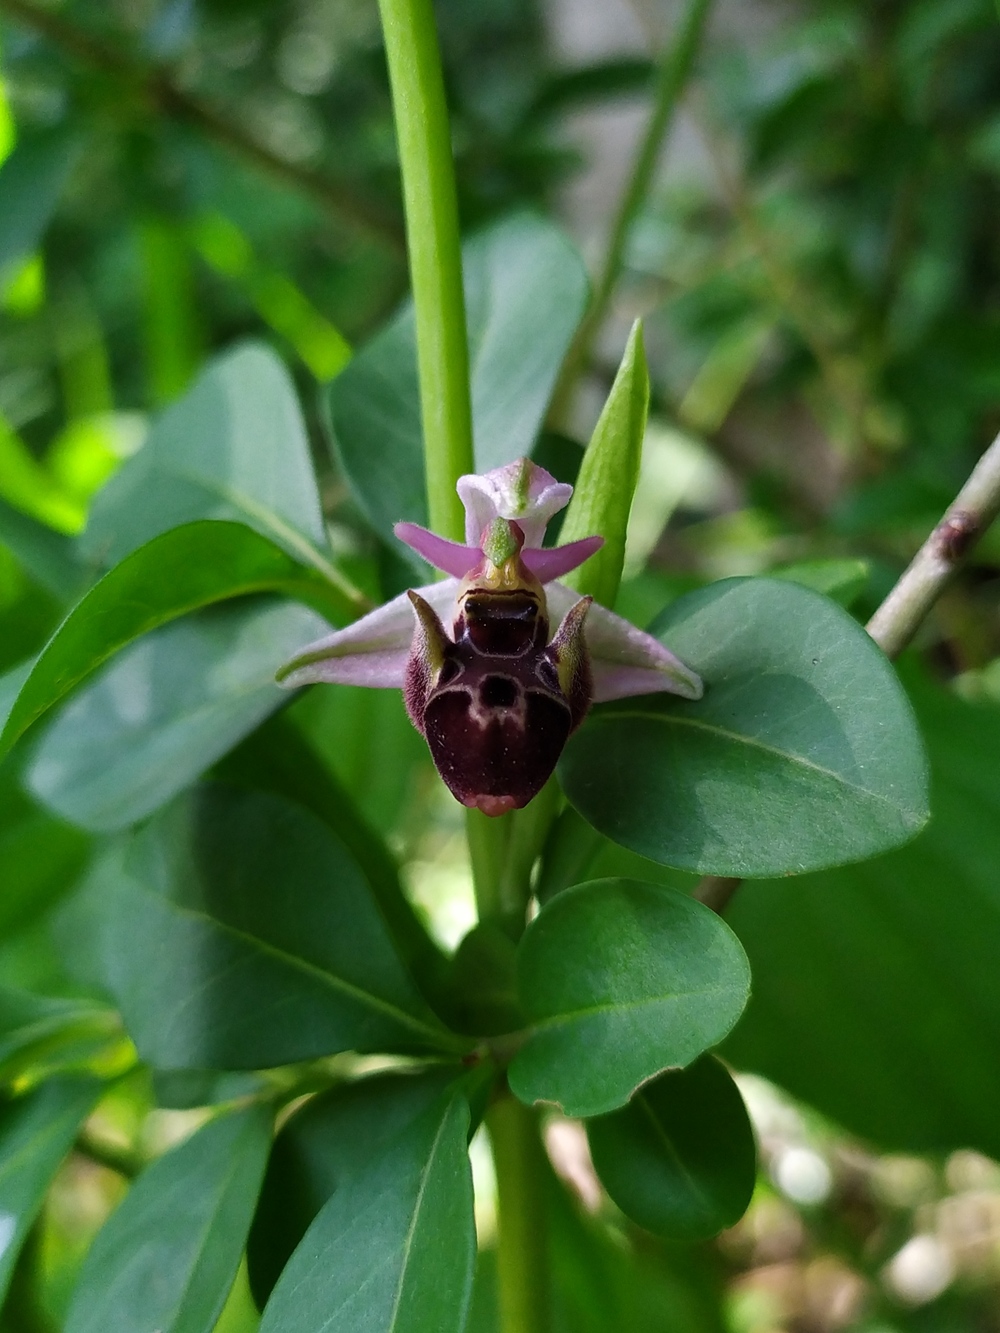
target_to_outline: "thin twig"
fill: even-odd
[[[550,417],[557,426],[565,414],[576,380],[589,361],[593,344],[602,324],[623,266],[626,247],[633,224],[648,195],[662,146],[673,122],[674,115],[689,77],[701,43],[712,0],[690,0],[690,5],[682,21],[677,39],[664,54],[655,88],[653,108],[613,223],[603,264],[595,282],[592,301],[567,357],[553,398]]]
[[[87,1128],[80,1131],[75,1144],[76,1152],[98,1165],[105,1167],[128,1179],[132,1179],[140,1173],[145,1163],[139,1154],[130,1149],[118,1146],[96,1135]]]
[[[80,63],[114,77],[130,87],[151,110],[186,123],[281,182],[309,196],[340,222],[351,224],[402,255],[405,241],[399,221],[373,202],[360,198],[353,189],[325,175],[281,158],[239,124],[231,120],[207,102],[183,90],[165,69],[144,63],[49,10],[43,10],[26,0],[0,0],[0,11],[16,21],[25,24]]]
[[[890,659],[897,657],[908,645],[936,602],[977,542],[1000,513],[1000,438],[999,434],[980,459],[963,487],[866,626],[868,633]],[[743,881],[738,878],[705,876],[693,894],[696,898],[721,914]]]

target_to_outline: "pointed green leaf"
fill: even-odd
[[[705,683],[705,698],[694,703],[663,695],[627,699],[597,708],[566,748],[559,773],[572,804],[605,836],[656,862],[705,873],[749,877],[794,873],[864,858],[910,839],[928,818],[926,761],[912,711],[890,663],[855,620],[838,605],[795,583],[769,579],[727,579],[677,600],[651,628]]]
[[[470,1114],[463,1097],[455,1097],[442,1101],[403,1130],[392,1143],[349,1178],[322,1209],[289,1262],[265,1310],[260,1333],[303,1333],[318,1329],[331,1333],[462,1333],[471,1291],[475,1250],[472,1185],[466,1142]]]
[[[105,941],[109,983],[141,1055],[157,1068],[253,1069],[286,1064],[346,1050],[464,1050],[467,1044],[448,1033],[430,1012],[399,959],[367,883],[345,847],[319,818],[281,797],[206,784],[168,809],[133,840],[125,871],[112,887],[107,908]]]
[[[326,632],[325,621],[301,605],[254,598],[206,611],[163,626],[130,645],[79,691],[45,731],[27,766],[26,784],[40,802],[72,822],[95,831],[119,830],[144,818],[178,794],[270,714],[288,702],[288,695],[275,684],[275,671],[298,648]]]
[[[749,993],[749,967],[737,938],[716,914],[680,892],[633,880],[609,879],[576,886],[553,897],[527,929],[518,950],[518,984],[522,1006],[531,1024],[527,1040],[515,1056],[508,1073],[511,1090],[524,1102],[553,1101],[571,1116],[597,1116],[625,1104],[637,1086],[668,1066],[685,1066],[727,1035],[741,1013]]]
[[[331,615],[345,608],[334,590],[267,539],[238,523],[198,522],[164,533],[133,553],[94,586],[60,626],[35,663],[12,708],[0,738],[0,755],[33,723],[124,646],[153,629],[198,608],[232,597],[260,591],[277,591],[326,607]]]
[[[327,569],[325,531],[305,427],[291,378],[280,359],[264,344],[246,343],[210,362],[189,392],[160,417],[143,447],[96,497],[81,545],[88,560],[108,568],[137,548],[172,527],[202,519],[221,519],[245,523],[312,568]]]
[[[399,1133],[436,1103],[461,1071],[458,1066],[440,1066],[422,1071],[376,1075],[338,1086],[309,1101],[285,1123],[274,1144],[247,1248],[251,1285],[259,1305],[264,1305],[289,1259],[322,1207],[339,1187],[384,1149]]]
[[[749,1205],[756,1179],[756,1152],[752,1126],[738,1088],[722,1064],[712,1056],[704,1056],[686,1069],[668,1071],[639,1089],[625,1107],[587,1122],[587,1132],[596,1171],[610,1196],[628,1217],[652,1232],[673,1240],[706,1239],[738,1221]]]
[[[523,215],[502,221],[472,238],[463,249],[477,471],[485,471],[530,452],[543,420],[563,357],[583,312],[588,285],[580,257],[562,234],[544,219]],[[427,514],[412,305],[357,355],[328,392],[333,430],[339,456],[356,497],[376,532],[395,546],[392,527],[399,520],[427,523]],[[427,567],[407,550],[406,557],[423,569]]]
[[[253,1107],[220,1116],[145,1169],[96,1239],[82,1268],[66,1322],[66,1333],[194,1333],[212,1333],[237,1272],[255,1206],[271,1141],[271,1114],[262,1107]]]
[[[73,1144],[80,1126],[92,1109],[102,1090],[102,1085],[95,1079],[52,1078],[35,1090],[0,1107],[0,1240],[0,1300],[6,1293],[20,1249],[40,1208],[53,1177]]]
[[[626,535],[633,496],[638,480],[650,392],[641,325],[638,320],[633,326],[618,373],[583,457],[575,489],[560,532],[560,542],[567,543],[597,534],[605,538],[604,546],[578,569],[566,576],[565,582],[605,606],[613,607],[625,562]]]

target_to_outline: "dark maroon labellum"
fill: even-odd
[[[426,739],[441,778],[460,802],[494,816],[524,806],[539,792],[552,773],[569,735],[585,716],[591,699],[590,669],[582,630],[590,599],[584,597],[571,609],[551,644],[543,591],[515,554],[500,570],[491,565],[470,577],[460,597],[451,638],[430,606],[415,593],[410,593],[419,621],[408,666],[405,695],[409,715]]]

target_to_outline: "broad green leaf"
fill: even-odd
[[[669,1070],[639,1089],[624,1108],[589,1121],[587,1131],[595,1168],[610,1196],[628,1217],[652,1232],[672,1240],[695,1240],[709,1237],[738,1221],[748,1206],[756,1183],[756,1153],[752,1126],[738,1088],[719,1060],[706,1055],[684,1070]]]
[[[0,276],[9,277],[13,269],[39,246],[80,148],[79,140],[61,128],[23,138],[0,170]]]
[[[381,1152],[397,1134],[430,1108],[456,1079],[456,1066],[432,1067],[419,1073],[381,1074],[338,1086],[308,1102],[286,1122],[275,1141],[248,1244],[250,1279],[257,1302],[263,1307],[289,1259],[318,1213],[337,1188]]]
[[[272,792],[297,802],[327,823],[352,856],[371,887],[402,960],[425,988],[442,975],[445,960],[402,891],[398,869],[384,842],[365,823],[354,802],[351,791],[340,783],[286,712],[270,719],[219,765],[213,776],[231,785]],[[383,765],[391,761],[391,754],[379,747],[377,739],[368,737]],[[358,691],[378,698],[386,691]]]
[[[565,582],[605,606],[614,606],[625,560],[626,537],[633,496],[638,480],[650,392],[641,323],[635,322],[617,375],[582,460],[576,486],[559,535],[565,544],[597,533],[605,537],[605,545],[579,568],[568,575]]]
[[[33,723],[124,646],[157,627],[201,607],[236,596],[263,591],[279,591],[336,612],[338,594],[269,541],[239,523],[201,522],[189,524],[158,536],[125,559],[94,586],[68,616],[38,658],[11,711],[0,738],[0,755]]]
[[[0,1251],[0,1300],[6,1294],[18,1255],[53,1178],[72,1145],[80,1127],[99,1097],[103,1087],[96,1079],[52,1078],[28,1094],[0,1106],[0,1238],[4,1242]]]
[[[749,877],[794,873],[862,859],[909,840],[928,818],[926,761],[912,711],[890,663],[846,610],[792,582],[767,579],[728,579],[683,597],[669,607],[651,630],[706,682],[705,698],[693,703],[662,695],[633,698],[598,707],[567,747],[559,771],[571,803],[604,835],[655,861],[704,873]]]
[[[518,951],[518,984],[522,1007],[531,1024],[526,1041],[515,1056],[508,1073],[511,1090],[526,1104],[541,1100],[559,1103],[570,1116],[597,1116],[625,1104],[636,1087],[666,1067],[684,1067],[727,1035],[746,1004],[750,981],[747,960],[735,936],[716,914],[682,893],[633,880],[609,879],[576,886],[554,897],[526,930]]]
[[[523,215],[502,221],[470,239],[463,252],[472,385],[476,468],[484,472],[529,452],[541,426],[561,363],[584,308],[587,286],[581,259],[562,233],[541,218]],[[332,427],[339,456],[356,497],[376,532],[393,544],[392,524],[403,519],[426,524],[427,518],[412,304],[405,307],[401,314],[357,355],[329,390]]]
[[[462,1050],[467,1044],[447,1033],[430,1012],[400,961],[371,891],[345,847],[318,817],[280,797],[207,784],[173,805],[134,839],[124,873],[110,891],[104,940],[110,985],[141,1055],[157,1068],[252,1069],[291,1063],[345,1050]]]
[[[944,1153],[963,1145],[1000,1158],[1000,1129],[994,1109],[1000,1102],[1000,1074],[995,1055],[995,1034],[1000,1028],[1000,991],[996,985],[1000,940],[1000,786],[1000,707],[964,702],[927,683],[916,682],[911,692],[931,756],[935,818],[913,844],[863,865],[824,872],[791,882],[782,879],[742,886],[726,914],[745,945],[754,969],[754,992],[743,1020],[726,1044],[725,1055],[737,1068],[758,1071],[852,1131],[888,1150]]]
[[[275,671],[296,649],[325,633],[325,622],[306,608],[292,603],[255,598],[214,608],[159,628],[128,647],[75,695],[44,733],[29,762],[25,778],[37,800],[70,821],[94,831],[117,830],[139,821],[174,797],[289,698],[274,682]]]
[[[212,1333],[236,1275],[264,1171],[271,1140],[271,1113],[260,1106],[219,1116],[145,1169],[99,1234],[85,1260],[67,1316],[66,1333],[192,1333]]]
[[[28,573],[42,586],[62,601],[72,600],[81,590],[85,579],[85,572],[75,557],[73,541],[68,537],[47,527],[0,500],[0,542],[7,546]]]
[[[200,519],[237,520],[258,531],[311,568],[328,571],[325,532],[304,423],[290,376],[277,355],[265,345],[246,343],[212,361],[188,393],[161,416],[143,447],[96,497],[81,545],[89,561],[105,566],[116,564],[132,551],[170,528]]]
[[[401,1131],[395,1139],[345,1181],[324,1206],[290,1260],[264,1312],[260,1333],[300,1333],[318,1329],[331,1333],[462,1333],[469,1301],[475,1253],[472,1184],[466,1144],[470,1112],[463,1097],[442,1100]]]

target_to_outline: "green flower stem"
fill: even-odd
[[[655,89],[653,108],[626,187],[613,222],[604,261],[596,280],[590,308],[573,343],[554,395],[550,418],[557,427],[565,416],[576,380],[588,363],[594,340],[602,324],[623,265],[626,246],[632,226],[649,192],[661,148],[672,124],[674,115],[699,49],[713,0],[690,0],[676,40],[664,53]]]
[[[491,1141],[498,1184],[498,1280],[501,1330],[505,1333],[548,1333],[550,1326],[550,1294],[546,1190],[549,1169],[540,1137],[537,1114],[507,1095],[493,1104],[487,1114],[487,1125]]]
[[[464,512],[454,488],[458,476],[474,470],[469,364],[455,182],[442,71],[431,0],[379,0],[393,101],[404,196],[408,248],[415,314],[429,520],[433,530],[457,541],[464,538]]]

